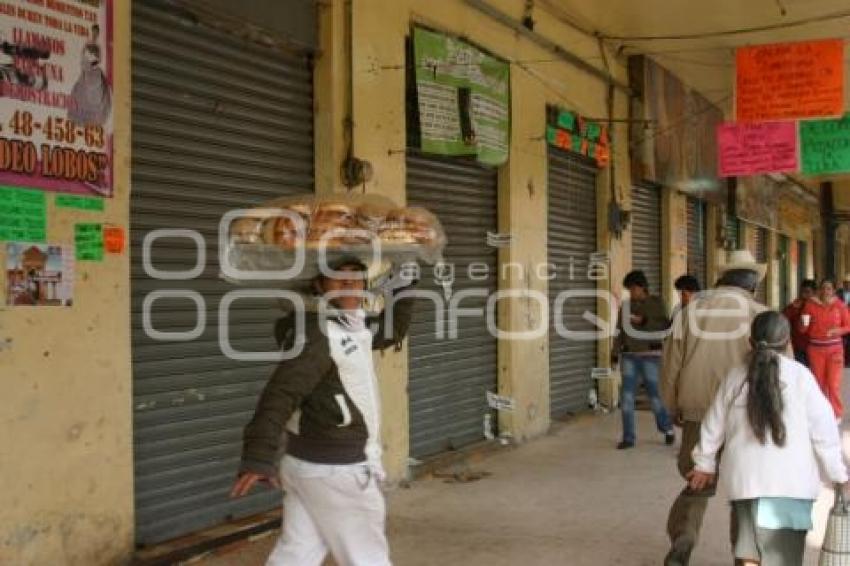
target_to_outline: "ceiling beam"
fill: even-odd
[[[545,37],[526,28],[520,21],[515,20],[507,14],[494,7],[484,0],[463,0],[466,4],[519,34],[546,50],[552,53],[567,63],[601,80],[606,84],[611,85],[628,95],[633,95],[632,89],[625,83],[619,80],[606,70],[597,67]]]

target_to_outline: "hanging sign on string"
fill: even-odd
[[[800,123],[800,128],[802,163],[802,170],[805,175],[817,175],[850,172],[850,114],[839,119],[804,121]]]
[[[719,176],[724,177],[733,177],[769,173],[792,172],[798,170],[798,134],[796,122],[772,122],[742,123],[726,122],[718,126],[717,132],[719,163]]]
[[[745,122],[839,116],[844,112],[844,42],[840,39],[740,47],[736,54],[736,120]]]

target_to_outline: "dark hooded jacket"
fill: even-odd
[[[262,392],[253,417],[244,430],[241,471],[274,475],[281,452],[281,439],[286,431],[285,453],[309,462],[324,464],[349,464],[367,461],[366,447],[370,434],[368,423],[371,412],[381,410],[362,395],[362,389],[351,380],[370,380],[373,372],[371,353],[362,351],[361,345],[380,350],[400,345],[409,328],[414,298],[406,297],[396,301],[379,316],[367,319],[367,327],[373,334],[363,342],[363,332],[350,332],[344,317],[327,319],[323,324],[319,315],[307,312],[304,324],[304,348],[297,357],[280,363]],[[285,351],[291,350],[297,338],[295,315],[290,315],[279,320],[275,330],[276,338]],[[383,315],[391,310],[391,320]]]

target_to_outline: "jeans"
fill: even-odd
[[[621,407],[623,426],[623,441],[631,443],[636,442],[635,409],[635,399],[638,386],[642,377],[651,401],[652,410],[655,416],[657,429],[662,433],[672,432],[672,424],[659,396],[660,357],[626,353],[622,355],[621,368],[623,382],[621,396]]]

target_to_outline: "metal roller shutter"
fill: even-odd
[[[762,227],[751,225],[751,227],[754,231],[754,243],[755,249],[752,250],[757,262],[762,263],[767,263],[767,243],[769,235],[767,229]],[[758,286],[756,293],[756,300],[762,304],[767,305],[767,278],[765,277]]]
[[[687,272],[698,279],[701,288],[705,289],[709,287],[707,280],[707,237],[706,204],[698,199],[689,197],[687,201],[688,225],[687,252]]]
[[[222,354],[217,310],[222,296],[233,289],[219,279],[217,230],[221,216],[228,210],[255,205],[274,197],[313,190],[312,75],[307,56],[286,55],[186,21],[142,2],[132,3],[132,115],[133,137],[131,219],[132,267],[132,319],[136,532],[138,544],[152,544],[279,505],[280,494],[264,490],[234,502],[227,497],[238,466],[242,428],[251,416],[259,393],[275,364],[235,361]],[[190,229],[204,236],[207,260],[202,275],[191,280],[163,281],[148,277],[142,264],[142,241],[154,229]],[[191,290],[201,295],[207,324],[199,338],[182,342],[153,340],[143,329],[142,303],[153,290]],[[242,351],[274,351],[273,323],[280,311],[274,300],[240,300],[232,305],[229,326],[232,347]],[[198,315],[191,299],[158,299],[151,308],[152,327],[159,331],[172,332],[194,329]],[[186,238],[163,238],[153,246],[151,264],[162,271],[192,270],[198,255],[192,240]]]
[[[661,295],[662,291],[661,284],[662,259],[661,236],[661,191],[659,187],[650,185],[635,185],[632,191],[631,223],[632,229],[632,269],[644,271],[650,284],[650,290],[652,294]]]
[[[423,304],[415,313],[410,332],[409,353],[410,450],[413,457],[426,457],[484,439],[484,415],[490,413],[485,392],[497,390],[497,340],[488,330],[485,318],[476,316],[458,316],[457,339],[438,339],[436,335],[436,310],[433,304]],[[439,217],[447,233],[448,243],[444,260],[454,268],[453,295],[472,289],[481,289],[483,296],[468,297],[460,301],[459,308],[485,308],[490,295],[497,290],[497,249],[487,246],[487,232],[497,232],[497,171],[470,160],[419,155],[407,150],[407,201],[409,205],[427,207]],[[443,294],[443,288],[436,283],[430,270],[426,270],[419,289]],[[470,279],[469,266],[474,263],[485,264],[489,272],[483,280]],[[445,329],[450,325],[448,301],[444,308]]]
[[[726,239],[728,247],[732,249],[742,249],[740,224],[740,220],[735,216],[727,214],[726,217],[726,227],[727,235]],[[723,261],[725,261],[724,257]]]
[[[555,265],[554,278],[549,281],[550,314],[554,324],[554,302],[562,292],[597,288],[596,282],[587,278],[588,266],[591,256],[597,249],[597,233],[596,176],[598,170],[594,162],[579,155],[550,147],[548,151],[548,262]],[[597,341],[569,340],[560,336],[552,323],[549,333],[550,363],[550,414],[554,419],[586,406],[588,392],[593,386],[591,371],[596,366]],[[596,298],[588,297],[567,301],[564,306],[564,328],[575,331],[593,331],[596,327],[582,316],[586,312],[597,313]]]

